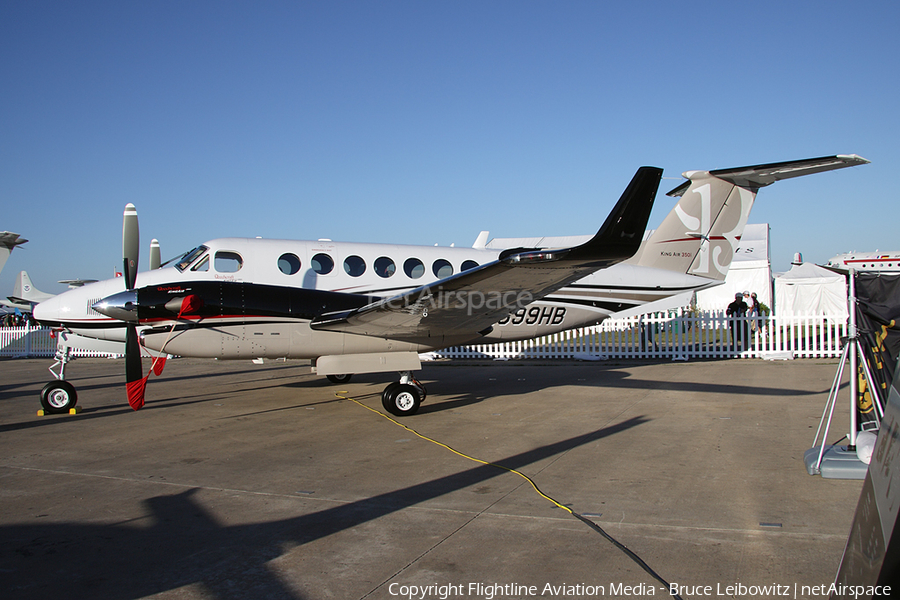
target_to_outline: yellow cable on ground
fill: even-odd
[[[563,505],[551,497],[542,492],[531,478],[519,471],[499,464],[489,462],[470,456],[455,449],[445,444],[421,434],[415,430],[383,413],[364,404],[351,397],[340,395],[347,392],[336,392],[335,395],[339,398],[351,401],[364,408],[379,415],[384,418],[401,427],[420,438],[444,448],[466,459],[488,466],[493,466],[520,476],[528,482],[538,494],[558,507],[574,515],[574,513],[571,509]]]
[[[334,393],[338,398],[348,400],[386,419],[422,439],[444,448],[459,456],[483,465],[496,467],[515,474],[526,480],[540,496],[577,518],[602,536],[630,558],[647,573],[668,589],[671,589],[669,583],[664,579],[636,554],[609,534],[595,522],[574,511],[542,492],[531,478],[519,471],[499,464],[489,462],[470,456],[442,443],[422,434],[387,415],[362,403],[351,397],[342,395],[349,392],[343,391]],[[675,592],[672,597],[677,600],[684,600]]]

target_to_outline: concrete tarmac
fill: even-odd
[[[419,413],[395,423],[364,407],[383,412],[380,395],[391,375],[358,375],[348,384],[334,386],[299,362],[222,362],[188,359],[170,360],[162,377],[149,379],[146,408],[134,413],[126,404],[122,360],[82,359],[69,364],[67,375],[79,392],[80,415],[35,416],[50,360],[0,360],[0,589],[10,599],[255,598],[297,600],[423,598],[670,598],[670,590],[599,532],[543,497],[519,474],[470,460],[419,436],[425,436],[479,460],[522,471],[551,499],[578,512],[628,549],[685,598],[823,598],[838,569],[862,483],[808,476],[801,457],[812,442],[837,366],[837,360],[758,361],[426,363],[419,376],[430,392]],[[834,442],[847,431],[849,395],[845,388],[836,416]]]

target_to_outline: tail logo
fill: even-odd
[[[675,212],[686,229],[686,236],[700,240],[700,244],[695,262],[689,272],[709,277],[712,269],[722,276],[726,274],[736,251],[755,196],[753,192],[738,186],[733,187],[739,194],[730,193],[726,201],[717,207],[717,214],[713,217],[712,192],[710,184],[704,184],[692,189],[701,198],[699,203],[679,203],[675,208]],[[728,210],[729,203],[739,202],[738,210]],[[697,207],[699,215],[690,214],[685,205],[689,208]]]

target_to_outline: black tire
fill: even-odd
[[[332,375],[328,375],[326,376],[329,381],[336,384],[344,384],[349,382],[352,378],[352,374],[334,374]]]
[[[77,405],[77,393],[73,385],[66,381],[62,380],[57,380],[49,383],[42,389],[40,397],[42,406],[45,412],[49,414],[64,414]]]
[[[387,387],[383,394],[383,407],[390,413],[396,416],[409,416],[415,414],[419,409],[421,402],[420,392],[415,386],[404,384],[395,383]]]

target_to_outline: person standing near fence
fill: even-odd
[[[741,334],[745,328],[738,329],[738,322],[737,318],[747,316],[748,306],[744,301],[742,293],[738,292],[735,295],[735,300],[726,307],[726,316],[730,317],[729,323],[729,327],[731,335],[731,342],[733,350],[743,350],[744,343],[746,336]]]

